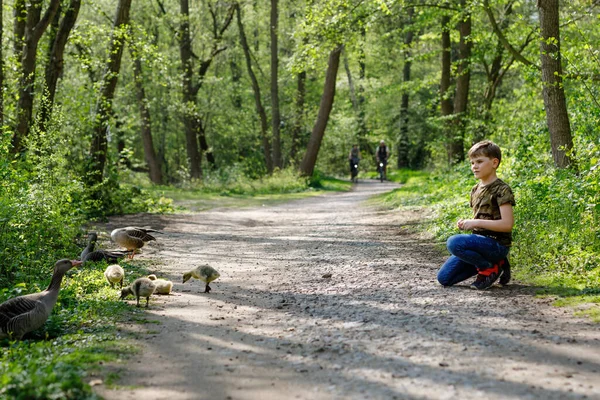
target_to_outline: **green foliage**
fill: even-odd
[[[100,363],[116,360],[135,351],[134,347],[116,333],[115,322],[121,320],[131,307],[119,300],[119,290],[110,288],[103,275],[105,262],[80,269],[72,269],[64,279],[57,303],[51,316],[43,328],[26,335],[26,340],[18,342],[7,342],[0,349],[0,399],[98,399],[86,382],[90,371],[97,369]],[[23,283],[12,288],[0,290],[0,303],[15,296],[37,291],[40,285],[36,284],[29,286]],[[148,272],[125,264],[126,269],[137,276]]]
[[[320,171],[316,170],[310,180],[309,184],[311,188],[323,190],[342,191],[347,191],[351,189],[352,183],[348,181],[345,181],[327,176]]]
[[[32,131],[27,140],[27,152],[16,158],[9,152],[11,135],[1,135],[0,140],[0,235],[0,249],[3,255],[0,259],[0,289],[16,282],[29,282],[47,278],[56,260],[64,258],[77,258],[82,249],[73,241],[80,233],[81,226],[90,219],[103,218],[108,215],[141,212],[168,212],[174,210],[169,200],[156,196],[134,185],[119,184],[115,173],[111,173],[101,184],[91,188],[85,186],[73,161],[68,137],[64,136],[58,129],[60,113],[56,113],[54,122],[46,132]]]

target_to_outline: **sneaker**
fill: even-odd
[[[471,284],[471,288],[479,290],[483,290],[487,289],[492,286],[497,279],[498,279],[499,275],[497,272],[493,272],[488,275],[486,275],[478,274],[475,281]]]
[[[503,265],[501,265],[502,274],[500,275],[499,282],[498,280],[499,285],[504,286],[508,284],[510,282],[511,278],[511,273],[510,264],[507,257],[500,262],[502,263],[503,261]]]

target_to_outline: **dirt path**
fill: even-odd
[[[465,285],[444,289],[434,280],[437,269],[445,258],[428,239],[412,234],[410,226],[422,222],[419,212],[385,212],[363,203],[371,194],[392,189],[391,184],[363,181],[351,192],[301,200],[278,206],[237,210],[215,210],[196,214],[117,218],[105,228],[132,224],[164,229],[159,246],[148,246],[139,257],[160,262],[159,273],[175,281],[174,296],[152,298],[149,311],[138,315],[154,323],[125,325],[122,329],[137,331],[143,352],[126,362],[117,391],[95,385],[95,390],[107,399],[209,399],[214,400],[281,399],[600,399],[600,329],[564,310],[551,307],[547,300],[534,298],[532,289],[516,284],[483,292],[472,291]],[[206,262],[222,272],[211,293],[204,295],[202,281],[181,284],[181,272]]]

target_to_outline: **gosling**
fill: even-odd
[[[209,283],[215,280],[221,276],[215,269],[208,265],[204,265],[196,268],[183,274],[183,283],[187,282],[192,277],[200,280],[206,283],[205,293],[209,293],[211,289]]]
[[[170,294],[173,286],[173,284],[171,281],[163,279],[159,279],[153,274],[152,274],[148,276],[148,279],[152,280],[156,287],[155,294],[168,295]]]
[[[136,307],[140,307],[140,297],[146,297],[146,309],[149,303],[149,299],[156,289],[156,285],[148,278],[143,277],[135,280],[130,286],[126,287],[121,290],[121,295],[120,300],[124,299],[130,294],[135,296],[137,301]]]
[[[103,274],[113,289],[115,284],[115,283],[119,283],[121,288],[123,288],[123,283],[125,272],[121,266],[117,264],[113,264],[108,266]]]

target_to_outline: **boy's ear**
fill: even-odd
[[[498,168],[500,161],[498,158],[493,158],[493,160],[492,158],[493,166],[496,170]]]

